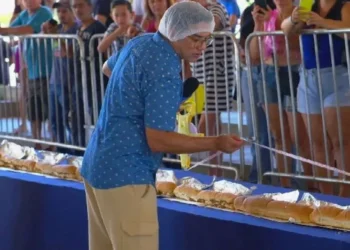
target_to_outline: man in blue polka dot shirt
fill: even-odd
[[[109,59],[107,65],[111,71],[110,79],[99,119],[84,156],[82,171],[87,197],[89,225],[89,240],[90,250],[139,250],[158,250],[158,226],[156,192],[154,187],[156,171],[161,164],[163,153],[191,153],[216,150],[230,153],[240,148],[244,143],[235,136],[231,135],[212,137],[191,137],[174,132],[176,114],[182,101],[181,59],[193,62],[199,58],[210,41],[215,24],[213,15],[198,3],[192,2],[183,2],[174,5],[168,9],[160,23],[157,34],[146,34],[132,39],[120,52]]]

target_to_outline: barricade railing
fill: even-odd
[[[302,33],[310,36],[315,57],[314,69],[310,68],[310,59],[301,54],[299,64],[294,57],[296,52],[304,49],[302,40],[295,43],[288,39],[280,46],[280,38],[285,36],[282,32],[255,33],[248,37],[245,50],[246,64],[240,61],[240,49],[231,32],[216,32],[213,44],[215,50],[206,50],[204,60],[191,64],[192,75],[203,83],[206,95],[204,109],[192,121],[199,131],[207,135],[217,135],[221,133],[238,133],[241,137],[250,138],[256,150],[256,160],[259,182],[266,176],[289,177],[314,181],[349,183],[342,174],[340,180],[335,172],[320,172],[318,168],[296,157],[301,157],[331,166],[335,166],[346,171],[349,164],[349,135],[347,129],[349,111],[348,107],[350,78],[350,68],[339,64],[339,54],[334,50],[342,45],[345,51],[343,61],[345,65],[350,63],[348,42],[349,30],[313,30]],[[84,45],[78,36],[62,35],[32,35],[17,37],[0,37],[0,59],[2,91],[3,100],[0,107],[2,120],[0,124],[0,138],[44,144],[76,150],[84,150],[94,125],[97,119],[105,88],[105,80],[101,69],[104,62],[111,52],[105,54],[97,52],[97,45],[104,35],[97,35],[91,38],[88,54],[84,49]],[[21,133],[14,134],[14,130],[22,121],[26,122],[28,113],[32,121],[43,120],[45,115],[50,118],[50,127],[53,119],[60,122],[54,125],[57,135],[51,135],[51,128],[43,127],[43,133],[37,125],[36,137],[31,138]],[[247,73],[248,100],[244,100],[244,107],[249,102],[251,109],[253,129],[252,135],[246,136],[243,127],[243,109],[240,101],[242,96],[241,71]],[[210,161],[207,166],[211,168],[233,169],[234,162],[240,165],[240,176],[244,175],[245,165],[245,150],[241,150],[238,163],[234,161],[231,154],[226,160],[221,158]],[[19,49],[19,61],[18,83],[11,84],[11,74],[6,69],[11,69],[16,45]],[[261,133],[258,125],[264,122],[257,117],[258,108],[262,108],[267,120],[266,129],[268,143],[264,144],[260,141]],[[309,110],[311,105],[305,105],[305,116],[299,113],[297,107],[303,108],[299,101],[300,97],[299,93],[305,94],[305,103],[312,101],[319,105],[317,111]],[[298,162],[304,162],[301,166],[297,166],[293,174],[291,159],[276,149],[286,152],[292,152],[290,142],[296,146],[294,155]],[[324,52],[324,43],[330,43],[330,66],[326,70],[323,64],[328,63],[318,55],[320,51]],[[264,40],[266,36],[278,38],[279,43],[273,38],[268,42],[272,45],[269,58],[265,57]],[[292,83],[298,75],[300,79],[300,84],[304,84],[305,93],[300,92]],[[209,155],[192,154],[193,165]],[[250,59],[253,51],[250,46],[253,41],[258,52],[256,61]],[[287,103],[282,102],[281,93],[287,91],[292,97]],[[330,96],[311,96],[310,81],[316,91]],[[237,113],[232,113],[235,109],[232,95],[235,91],[237,95]],[[53,78],[51,71],[51,63],[56,64],[57,74]],[[176,156],[166,156],[165,161],[179,162]],[[285,53],[285,62],[281,63],[280,50],[283,46]],[[51,85],[50,80],[57,83],[57,79],[68,83]],[[271,96],[271,81],[274,85],[275,97]],[[273,166],[277,155],[277,166],[267,170],[265,166]],[[262,159],[267,153],[270,157],[268,164]],[[299,73],[295,71],[296,63],[300,65]],[[23,99],[32,100],[26,106]],[[286,71],[279,74],[282,65]],[[41,105],[42,98],[49,100]],[[341,34],[345,40],[336,39]],[[258,84],[260,97],[256,94]],[[268,104],[277,104],[271,109]],[[284,181],[282,177],[282,185],[287,186]],[[237,119],[232,123],[232,116]],[[287,115],[285,107],[289,108]],[[52,62],[51,57],[57,59]],[[19,115],[21,109],[23,114]]]
[[[41,144],[74,150],[84,150],[96,123],[104,93],[106,80],[101,70],[103,63],[114,52],[113,47],[105,53],[97,53],[97,47],[104,34],[93,36],[90,41],[89,53],[86,52],[82,40],[76,35],[45,35],[41,34],[17,37],[3,37],[7,44],[5,56],[5,63],[0,66],[9,68],[17,46],[19,52],[17,56],[18,65],[17,82],[6,88],[5,91],[14,91],[16,96],[12,98],[15,104],[11,109],[17,111],[10,115],[11,122],[0,122],[0,138]],[[191,65],[193,77],[198,77],[203,84],[206,94],[204,103],[208,104],[208,97],[211,102],[211,107],[204,105],[203,113],[199,111],[193,122],[196,127],[202,126],[202,132],[207,135],[223,133],[237,133],[242,134],[242,113],[233,113],[233,92],[237,90],[238,100],[240,93],[235,87],[240,78],[239,69],[239,48],[231,32],[219,32],[214,34],[215,38],[213,46],[219,45],[217,49],[212,52],[206,52],[204,64],[195,63]],[[221,157],[215,163],[201,164],[212,168],[233,169],[233,163],[244,166],[244,150],[234,163],[230,154],[223,161]],[[42,131],[36,126],[37,131],[31,131],[27,134],[22,131],[14,133],[17,127],[21,128],[21,121],[30,131],[30,123],[28,123],[28,113],[33,111],[32,120],[46,120],[41,116],[45,114],[49,121],[45,126],[41,123]],[[204,159],[209,155],[192,154],[193,164]],[[164,161],[179,162],[178,157],[168,156]],[[39,76],[38,83],[31,84],[33,79],[35,74]],[[221,130],[210,132],[208,124]],[[35,97],[30,105],[26,105],[28,97]],[[236,127],[232,127],[232,117],[234,117]],[[27,86],[36,86],[32,89],[27,90]],[[200,115],[207,117],[200,120]],[[199,74],[202,66],[202,76]],[[43,99],[45,105],[40,105]],[[212,117],[216,116],[214,123]],[[5,112],[1,117],[6,117]],[[217,100],[221,107],[217,106]],[[208,113],[212,116],[208,119]],[[37,89],[41,93],[36,93]],[[4,111],[9,112],[9,108]]]
[[[1,50],[0,59],[0,67],[11,66],[1,72],[6,72],[13,77],[13,68],[8,62],[15,62],[16,79],[8,79],[5,91],[5,97],[2,103],[1,112],[2,120],[0,130],[0,138],[14,140],[75,150],[84,150],[86,145],[86,138],[85,127],[90,127],[91,123],[88,118],[89,108],[82,92],[86,91],[86,70],[83,62],[84,48],[83,43],[79,37],[74,35],[49,35],[40,34],[36,35],[4,37],[0,38],[2,48],[6,46],[6,54]],[[6,91],[15,93],[7,96]]]
[[[102,40],[105,34],[97,34],[92,36],[90,40],[89,47],[89,59],[88,57],[90,63],[89,67],[91,74],[91,89],[93,94],[92,99],[88,101],[93,103],[91,104],[93,117],[92,122],[92,129],[96,123],[102,103],[103,97],[104,99],[105,90],[108,80],[102,71],[102,67],[107,58],[109,58],[115,51],[112,49],[114,48],[113,43],[110,47],[105,53],[99,53],[97,48],[99,44]]]
[[[350,173],[350,133],[346,131],[350,124],[350,67],[348,40],[350,29],[344,30],[312,30],[303,32],[301,36],[293,35],[286,37],[282,31],[253,33],[247,38],[245,50],[248,76],[249,95],[253,128],[252,143],[255,144],[257,169],[259,173],[259,182],[263,181],[261,176],[279,176],[281,184],[287,187],[291,185],[290,178],[308,180],[307,185],[309,189],[316,188],[315,181],[323,193],[333,193],[332,183],[350,183],[345,176],[334,171],[325,170],[315,163],[311,164],[307,159],[345,171]],[[267,123],[261,120],[261,111],[266,118]],[[280,152],[293,153],[293,157],[288,156]],[[341,185],[342,190],[349,189],[349,186]],[[270,160],[266,157],[266,153],[270,155]]]

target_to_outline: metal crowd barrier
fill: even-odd
[[[103,38],[103,34],[92,36],[89,47],[89,53],[86,53],[83,42],[77,35],[35,35],[16,37],[1,37],[0,41],[6,45],[6,52],[0,54],[1,68],[10,70],[9,75],[13,76],[13,64],[15,57],[16,47],[19,52],[16,60],[20,62],[17,67],[21,69],[16,74],[16,79],[3,80],[7,85],[3,87],[7,106],[3,104],[0,109],[2,119],[0,125],[0,138],[21,141],[25,143],[33,143],[73,150],[83,151],[85,148],[96,123],[104,93],[104,76],[101,70],[104,60],[114,52],[111,48],[107,53],[97,53],[97,43]],[[238,101],[240,98],[239,47],[231,32],[219,32],[214,34],[213,47],[221,43],[222,47],[211,53],[206,53],[204,64],[192,63],[192,75],[199,78],[204,86],[205,92],[212,91],[205,98],[211,98],[212,107],[210,111],[206,105],[203,111],[198,113],[193,122],[196,127],[200,126],[203,133],[207,135],[217,135],[221,133],[235,133],[244,136],[243,130],[243,118],[240,101],[235,106],[232,96],[233,92],[237,93]],[[245,168],[245,156],[243,148],[238,155],[225,155],[208,163],[200,164],[206,167],[231,170],[236,173],[239,165],[239,177],[235,173],[235,178],[243,177]],[[42,131],[31,132],[27,114],[29,110],[34,110],[34,117],[38,118],[46,112],[47,118],[42,125]],[[42,76],[38,84],[40,93],[36,93],[36,88],[26,90],[30,86],[28,74],[32,75],[33,71]],[[193,154],[192,159],[193,164],[207,158],[209,154]],[[167,155],[164,160],[170,162],[179,162],[178,157]],[[52,62],[51,58],[56,58],[56,75],[52,77]],[[33,95],[38,96],[30,105],[26,105],[26,99]],[[66,83],[52,86],[50,80],[58,81],[57,77]],[[225,99],[220,110],[216,104],[220,96]],[[27,131],[14,132],[24,124]],[[221,77],[221,85],[218,89],[217,76]],[[47,100],[46,105],[40,105],[41,98]],[[66,51],[65,55],[58,54],[57,49]],[[27,45],[32,48],[29,53],[26,49]],[[209,124],[216,131],[209,131]],[[44,61],[44,66],[38,67],[42,61]],[[28,67],[28,62],[36,67]],[[30,54],[29,58],[23,57]],[[10,98],[8,92],[12,93]],[[52,123],[52,119],[57,122]]]
[[[332,193],[334,183],[350,184],[345,175],[315,166],[316,162],[350,172],[350,148],[349,119],[350,109],[349,105],[350,95],[349,89],[350,83],[350,64],[348,39],[350,30],[312,30],[303,32],[300,37],[296,36],[297,42],[293,43],[293,37],[287,38],[282,31],[253,33],[247,38],[245,51],[248,74],[249,101],[252,108],[253,136],[256,152],[259,179],[260,183],[263,177],[273,176],[277,177],[283,186],[291,186],[290,179],[306,180],[308,188],[318,188],[315,184],[319,185],[320,190],[324,193]],[[301,37],[309,36],[315,51],[307,51],[312,57],[314,53],[316,64],[315,69],[304,63],[311,58],[305,58],[301,52],[304,44]],[[345,46],[345,52],[343,56],[343,64],[335,65],[340,56],[335,54],[335,46]],[[331,67],[324,69],[325,62],[319,55],[320,49],[324,55],[329,52],[331,59]],[[271,55],[266,55],[266,37],[273,43]],[[259,112],[265,114],[267,122],[265,130],[263,129]],[[275,150],[279,150],[295,155],[290,157]],[[330,46],[327,52],[324,46],[324,42],[329,42]],[[300,54],[300,62],[297,66],[296,53]],[[313,160],[312,164],[298,157]],[[341,35],[344,40],[340,42],[336,37]],[[267,133],[268,141],[263,142],[263,138]],[[266,154],[270,154],[270,163],[266,159]],[[282,47],[285,52],[285,57],[281,56]],[[323,38],[323,45],[319,40]],[[302,113],[297,111],[301,109]]]
[[[10,75],[3,83],[4,98],[1,103],[1,109],[0,138],[46,145],[74,150],[84,150],[86,145],[86,139],[85,127],[90,127],[91,123],[88,118],[89,110],[88,103],[84,99],[86,88],[86,70],[84,60],[85,51],[82,41],[76,35],[40,35],[0,37],[2,49],[0,56],[0,65],[3,69],[1,73]],[[16,64],[14,69],[10,62]]]
[[[48,101],[52,95],[56,100],[47,103],[47,107],[39,104],[37,99],[25,108],[33,109],[30,105],[34,106],[36,118],[47,109],[50,117],[56,116],[56,121],[60,121],[56,128],[58,135],[52,135],[50,127],[43,126],[42,138],[30,138],[30,135],[23,134],[13,135],[14,129],[20,124],[19,105],[20,99],[36,94],[37,88],[26,91],[25,87],[29,85],[29,77],[22,73],[18,75],[18,83],[3,87],[7,97],[9,92],[13,92],[6,101],[16,103],[8,108],[0,107],[2,118],[9,117],[0,123],[0,138],[19,140],[32,143],[40,143],[75,150],[84,150],[97,120],[105,88],[105,80],[101,69],[104,62],[113,52],[113,50],[104,53],[97,53],[97,44],[103,38],[102,34],[91,38],[88,55],[82,42],[77,36],[48,35],[37,35],[18,37],[3,37],[0,44],[5,43],[6,51],[0,52],[1,68],[11,67],[12,49],[15,45],[19,46],[21,55],[28,55],[24,49],[28,43],[42,49],[45,53],[37,53],[41,49],[31,50],[32,65],[39,65],[43,59],[47,62],[43,68],[35,67],[39,75],[50,71],[49,57],[54,57],[55,48],[64,49],[70,55],[67,57],[56,54],[59,71],[59,78],[66,82],[66,85],[56,85],[56,88],[50,88],[50,81],[51,75],[47,74],[38,82],[46,84],[47,90],[39,88],[41,98],[46,93]],[[221,133],[234,133],[246,138],[259,139],[257,123],[261,122],[256,119],[256,113],[257,101],[254,92],[253,74],[256,68],[247,56],[246,62],[249,79],[250,101],[252,107],[254,135],[248,135],[246,127],[246,119],[243,108],[248,100],[243,105],[240,101],[242,97],[240,48],[231,32],[216,32],[213,46],[221,45],[212,52],[206,51],[204,57],[204,61],[191,64],[192,75],[197,78],[203,83],[206,94],[205,103],[210,105],[205,105],[203,111],[198,113],[193,122],[196,128],[206,135],[217,135]],[[309,167],[313,173],[304,176],[305,168],[299,163],[293,173],[289,166],[290,158],[283,156],[282,165],[268,169],[263,168],[276,165],[274,159],[276,155],[273,151],[274,147],[267,146],[271,161],[267,165],[260,159],[264,155],[262,146],[256,145],[257,165],[259,181],[265,176],[290,177],[315,181],[342,182],[342,180],[326,179],[315,174],[315,168]],[[246,179],[248,160],[247,154],[243,148],[239,153],[221,156],[201,165],[205,167],[228,170],[239,171],[239,176],[233,176],[237,178]],[[294,137],[295,144],[299,145],[306,141],[312,145],[312,138],[307,135],[302,138],[298,137],[300,124],[295,104],[295,99],[292,98],[290,123]],[[283,112],[281,98],[277,96],[278,111],[276,116],[281,129],[280,150],[287,152],[291,152],[287,145],[284,121],[279,118]],[[248,46],[254,37],[258,37],[258,42],[260,61],[260,68],[264,68],[262,37],[267,35],[274,36],[284,36],[281,31],[273,33],[259,33],[250,36],[247,41]],[[267,73],[261,69],[261,80],[263,88],[263,103],[267,102],[266,81]],[[202,161],[210,154],[192,154],[192,164]],[[179,163],[178,156],[166,155],[164,161]],[[270,144],[274,141],[271,130],[271,124],[267,123],[267,131]],[[347,157],[344,148],[347,140],[340,140],[342,145],[342,158]],[[300,153],[300,146],[297,146],[295,155],[313,159],[312,155],[308,157]],[[287,59],[288,79],[292,79],[291,65]],[[327,31],[313,31],[309,34],[315,37],[319,34],[325,34]],[[23,58],[21,62],[27,62],[20,68],[28,70],[28,58]],[[280,94],[279,85],[282,81],[276,73],[277,90]],[[325,127],[327,122],[323,111],[321,124]],[[337,108],[336,118],[345,119],[339,114],[341,109]],[[274,61],[278,61],[276,48],[273,52]],[[67,111],[68,106],[68,113],[59,113],[58,108]],[[318,65],[317,73],[319,79],[321,70]],[[327,134],[323,131],[323,137],[329,141]],[[285,43],[288,58],[289,44]],[[233,99],[233,93],[236,93],[237,103]],[[250,49],[246,48],[246,54],[250,54]],[[270,119],[271,114],[267,112],[266,116]],[[273,68],[277,69],[277,64],[272,64]],[[345,130],[338,125],[339,131]],[[349,60],[348,52],[345,61]],[[312,146],[308,148],[312,154]],[[309,126],[306,132],[311,132]],[[346,43],[347,53],[349,49]],[[328,155],[328,165],[330,158]]]

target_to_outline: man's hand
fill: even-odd
[[[218,151],[221,151],[225,153],[231,153],[241,148],[241,147],[246,143],[238,137],[234,135],[222,135],[217,137],[216,142]]]
[[[46,22],[41,25],[41,29],[42,33],[47,34],[48,34],[48,31],[49,27],[48,29],[49,24],[50,23]]]
[[[53,34],[57,33],[57,26],[55,26],[49,23],[51,22],[48,21],[44,23],[43,23],[41,27],[42,33],[47,34]]]

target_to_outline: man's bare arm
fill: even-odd
[[[190,136],[181,134],[174,132],[163,131],[154,129],[146,128],[146,133],[147,141],[149,146],[153,152],[157,152],[178,154],[187,153],[193,153],[209,151],[215,151],[232,152],[239,149],[245,143],[237,137],[233,135],[227,135],[212,137],[202,137]]]
[[[34,32],[33,28],[31,26],[27,25],[25,26],[12,27],[4,28],[0,28],[0,34],[3,35],[24,35],[33,34]]]

